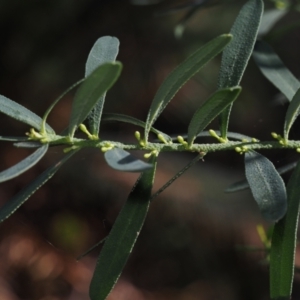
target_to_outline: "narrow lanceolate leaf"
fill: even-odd
[[[105,121],[116,121],[123,122],[131,124],[145,128],[145,122],[142,121],[133,117],[127,115],[111,113],[104,113],[102,117],[102,120]],[[166,134],[152,127],[151,126],[151,131],[157,135],[160,134],[164,137],[167,142],[171,142],[172,140],[172,138]]]
[[[97,68],[87,77],[78,90],[73,101],[69,127],[69,134],[72,138],[79,124],[81,124],[98,101],[101,96],[113,85],[119,76],[121,71],[122,67],[121,63],[117,62],[103,64]]]
[[[262,155],[254,151],[250,151],[245,153],[245,163],[246,177],[250,187],[252,193],[254,198],[258,205],[261,213],[264,219],[275,222],[281,219],[285,215],[287,208],[287,199],[285,186],[283,181],[281,177],[275,168],[272,162]]]
[[[2,95],[0,95],[0,112],[1,112],[19,121],[27,124],[33,127],[38,130],[42,129],[41,128],[42,123],[42,119],[34,113],[21,105],[9,99]],[[46,131],[51,134],[55,134],[54,130],[47,124],[46,125]]]
[[[73,151],[64,156],[60,161],[53,166],[47,169],[26,187],[17,194],[11,199],[4,204],[0,209],[0,223],[2,222],[15,212],[22,204],[24,204],[27,199],[31,196],[45,183],[55,174],[62,165],[65,162],[77,151]]]
[[[249,184],[248,184],[247,180],[242,180],[232,184],[225,189],[225,192],[229,193],[234,192],[241,191],[249,188]],[[286,173],[292,170],[296,167],[297,163],[298,162],[294,162],[287,165],[281,167],[277,169],[277,172],[281,175]]]
[[[249,0],[242,8],[237,18],[236,19],[230,32],[233,36],[233,39],[229,46],[223,51],[218,84],[219,88],[238,86],[242,78],[252,52],[257,35],[260,22],[263,11],[263,2],[260,0]],[[232,105],[230,105],[221,113],[220,124],[221,137],[226,139],[230,114]]]
[[[285,217],[276,223],[273,231],[270,258],[270,287],[271,299],[290,299],[294,274],[294,266],[295,252],[297,240],[297,234],[300,203],[300,164],[299,162],[289,181],[287,186],[288,208]]]
[[[98,39],[91,50],[88,57],[86,64],[85,77],[89,76],[96,68],[105,63],[110,62],[114,62],[117,56],[119,49],[119,40],[115,37],[105,36]],[[88,115],[89,129],[92,135],[98,135],[100,126],[100,122],[103,108],[106,94],[105,92],[99,99],[95,106]]]
[[[105,152],[104,156],[107,163],[111,168],[121,171],[130,172],[143,172],[143,171],[151,169],[153,166],[150,164],[140,160],[135,157],[128,152],[122,149],[115,148],[106,152]]]
[[[151,157],[149,162],[153,165],[153,168],[143,173],[142,174],[131,192],[123,208],[117,218],[99,256],[94,274],[90,286],[90,294],[91,300],[105,300],[117,281],[127,261],[142,227],[149,208],[151,194],[156,168],[156,157]]]
[[[188,58],[175,69],[170,73],[158,90],[152,102],[147,118],[145,130],[145,140],[148,141],[148,136],[152,126],[158,117],[178,91],[190,78],[194,75],[208,62],[213,59],[216,55],[222,51],[231,40],[232,36],[228,34],[224,34],[214,39],[206,44]]]
[[[282,61],[274,51],[270,45],[265,42],[261,41],[257,41],[253,54],[254,59],[257,65],[265,77],[286,96],[289,101],[291,101],[297,91],[300,87],[300,83],[296,77],[289,71]]]
[[[235,87],[231,88],[221,89],[217,91],[197,110],[193,116],[188,128],[188,143],[190,147],[194,140],[200,132],[202,132],[209,123],[215,118],[230,104],[237,98],[241,90],[241,87]]]
[[[5,141],[16,142],[27,141],[28,139],[28,137],[21,137],[5,136],[0,136],[0,141]]]
[[[0,182],[2,182],[7,181],[20,175],[35,165],[46,153],[48,149],[49,145],[47,144],[38,149],[33,153],[20,162],[9,168],[4,171],[0,172]]]
[[[286,9],[272,9],[267,11],[263,14],[261,22],[258,33],[258,36],[261,37],[267,34],[280,19],[287,14],[288,10]]]
[[[298,116],[300,112],[300,88],[296,93],[292,99],[290,104],[286,113],[284,125],[284,139],[288,140],[289,132],[293,124]]]

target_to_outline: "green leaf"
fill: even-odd
[[[272,162],[262,155],[254,151],[250,151],[245,153],[245,163],[246,177],[250,187],[253,196],[258,205],[263,218],[269,221],[277,221],[281,219],[285,214],[287,209],[287,199],[285,186],[283,181],[281,177],[275,168]]]
[[[86,64],[85,77],[89,76],[96,68],[105,63],[110,62],[114,62],[117,56],[119,49],[119,40],[115,37],[105,36],[98,39],[92,48],[89,54]],[[106,94],[105,92],[99,99],[94,107],[87,116],[89,127],[91,134],[98,136],[99,131],[100,127],[100,122],[103,108]]]
[[[120,171],[129,172],[143,172],[143,171],[151,169],[153,166],[138,159],[125,150],[117,148],[114,148],[114,149],[106,151],[104,155],[106,161],[108,165],[112,168]]]
[[[182,63],[170,73],[158,90],[152,102],[147,118],[145,129],[145,141],[147,141],[150,129],[158,117],[178,91],[190,78],[194,75],[208,62],[213,59],[216,55],[222,51],[231,40],[232,36],[227,34],[224,34],[212,40],[206,44],[189,57]]]
[[[300,87],[300,83],[296,77],[289,71],[270,45],[265,42],[261,41],[257,41],[253,54],[254,59],[257,65],[265,77],[286,96],[289,101],[291,101],[297,91]]]
[[[240,191],[244,190],[249,188],[249,184],[248,184],[247,180],[242,180],[232,184],[225,189],[225,192],[228,193]],[[296,167],[297,163],[298,162],[295,162],[288,164],[277,169],[277,172],[281,175],[286,173],[292,170]]]
[[[270,257],[270,287],[271,299],[280,299],[280,297],[286,297],[286,299],[290,299],[294,274],[294,266],[295,252],[297,240],[297,234],[300,203],[300,163],[298,162],[297,166],[292,175],[288,183],[287,187],[288,207],[286,216],[277,223],[275,225],[272,237],[272,241]]]
[[[218,84],[219,88],[223,88],[237,86],[239,85],[251,55],[257,35],[260,22],[263,11],[263,2],[260,0],[249,0],[242,8],[232,27],[230,32],[233,36],[233,39],[229,46],[223,51]],[[230,105],[221,113],[220,124],[221,137],[226,139],[231,109],[232,105]]]
[[[193,142],[199,133],[203,131],[206,126],[215,118],[230,104],[237,98],[241,91],[241,87],[234,87],[232,88],[220,89],[210,96],[208,100],[196,111],[191,120],[188,129],[188,145],[191,146]]]
[[[33,153],[20,162],[9,168],[4,171],[0,172],[0,182],[2,182],[7,181],[20,175],[35,165],[46,153],[48,149],[49,145],[47,144],[38,149]]]
[[[265,12],[262,17],[261,22],[258,33],[259,38],[260,37],[266,35],[281,18],[287,14],[288,10],[282,9],[272,9]]]
[[[289,132],[293,124],[298,116],[300,112],[300,89],[299,89],[294,96],[291,101],[287,110],[285,118],[284,127],[284,139],[287,140],[288,140]]]
[[[175,181],[179,178],[188,170],[194,165],[201,159],[203,159],[203,155],[199,154],[178,172],[169,180],[160,188],[159,187],[158,191],[153,194],[150,199],[151,201],[158,196],[166,189]]]
[[[113,85],[119,76],[122,68],[122,64],[118,62],[114,62],[110,63],[105,63],[100,66],[87,77],[78,90],[73,101],[69,127],[69,134],[72,138],[76,129],[85,119],[89,113],[98,101],[101,96]]]
[[[156,168],[156,156],[151,156],[149,163],[153,165],[153,168],[141,174],[141,175],[130,194],[123,208],[118,216],[108,237],[101,251],[91,283],[90,288],[90,294],[91,300],[105,300],[117,281],[126,263],[141,230],[149,208],[151,194]]]
[[[109,113],[104,113],[102,117],[102,121],[118,121],[127,123],[131,124],[145,128],[145,122],[141,121],[140,120],[130,116],[121,114]],[[172,140],[172,138],[166,134],[152,127],[151,126],[151,131],[157,135],[160,134],[164,137],[167,142],[171,142]]]
[[[42,125],[42,119],[34,113],[21,105],[9,99],[2,95],[0,95],[0,112],[1,112],[19,121],[27,124],[33,127],[38,130],[40,130]],[[55,134],[54,130],[47,124],[46,125],[46,131],[51,134]]]
[[[66,155],[57,163],[53,166],[47,169],[26,187],[17,194],[0,208],[0,223],[2,222],[15,212],[22,204],[24,204],[27,199],[33,194],[45,183],[55,174],[62,165],[64,163],[78,150],[74,150],[76,151],[70,152]]]
[[[0,136],[0,140],[3,141],[17,142],[26,141],[28,140],[28,137],[13,137],[9,136],[3,137],[5,136]]]
[[[20,148],[37,148],[41,147],[42,144],[40,142],[32,141],[26,141],[22,142],[18,142],[13,144],[15,147]]]

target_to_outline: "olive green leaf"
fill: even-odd
[[[289,132],[293,124],[298,116],[300,112],[300,89],[298,89],[298,90],[292,99],[288,107],[285,118],[284,127],[284,139],[287,140],[288,140]]]
[[[263,2],[260,0],[249,0],[242,8],[232,27],[230,32],[233,36],[233,39],[229,46],[225,48],[222,54],[222,58],[219,76],[219,82],[218,84],[219,88],[223,88],[237,86],[239,85],[251,55],[257,35],[263,10]],[[231,111],[232,105],[230,105],[221,113],[220,124],[221,137],[226,140],[230,113]]]
[[[27,199],[33,194],[45,183],[56,173],[59,169],[77,150],[70,152],[66,155],[58,162],[53,166],[47,169],[26,187],[17,194],[11,199],[4,204],[0,209],[0,223],[2,222],[15,212],[22,204],[24,204]]]
[[[105,36],[98,39],[92,48],[89,54],[86,64],[85,77],[89,76],[96,68],[105,63],[110,62],[114,62],[117,56],[119,49],[119,40],[115,37]],[[98,101],[90,112],[87,117],[90,131],[92,135],[98,136],[100,125],[101,117],[103,109],[106,93],[106,91],[99,99]]]
[[[253,54],[253,57],[256,63],[260,70],[267,79],[282,93],[286,96],[289,101],[291,101],[297,91],[300,87],[300,83],[296,77],[290,72],[269,44],[263,41],[257,41]]]
[[[152,102],[147,118],[145,129],[145,141],[147,141],[150,130],[154,123],[158,117],[175,95],[182,86],[194,75],[207,63],[211,60],[218,54],[222,51],[231,40],[232,36],[228,34],[224,34],[212,40],[206,44],[189,57],[182,63],[170,73],[158,90]]]
[[[132,191],[131,191],[125,204],[118,216],[108,237],[104,244],[97,262],[96,268],[90,286],[90,296],[91,300],[105,300],[114,286],[118,279],[128,259],[142,227],[148,211],[150,203],[151,192],[155,175],[156,165],[156,157],[152,156],[149,162],[153,167],[141,174]]]
[[[294,268],[295,252],[297,241],[297,234],[300,203],[300,163],[298,162],[297,166],[292,175],[288,183],[287,188],[288,205],[287,212],[284,218],[277,223],[276,223],[273,231],[270,258],[270,289],[271,299],[290,299],[291,295],[294,275]]]
[[[122,64],[118,62],[109,62],[101,65],[92,72],[84,81],[79,88],[74,98],[72,108],[69,127],[69,134],[72,138],[76,129],[85,119],[89,113],[98,101],[101,96],[113,85],[119,76],[122,68]]]
[[[271,9],[267,11],[266,10],[262,17],[261,22],[258,33],[258,36],[261,37],[267,34],[279,20],[287,14],[288,10],[284,9]]]
[[[249,188],[249,184],[248,184],[247,180],[242,180],[237,182],[236,182],[227,187],[225,191],[227,193],[235,192],[244,190]],[[281,167],[277,169],[277,172],[281,175],[286,173],[292,170],[296,167],[297,163],[298,162],[294,162],[289,164],[288,164]]]
[[[2,95],[0,95],[0,112],[1,112],[19,121],[27,124],[33,127],[38,130],[41,130],[42,123],[42,119],[34,113],[21,105],[9,99]],[[55,134],[54,130],[47,124],[46,125],[46,131],[51,134]]]
[[[254,151],[245,152],[245,165],[246,177],[250,187],[253,196],[259,207],[261,213],[264,219],[275,222],[281,219],[285,215],[287,208],[287,199],[285,186],[281,177],[275,168],[272,162],[262,155]]]
[[[38,149],[33,153],[27,157],[23,160],[11,167],[1,172],[0,173],[0,182],[2,182],[7,181],[20,175],[25,172],[36,164],[46,153],[48,149],[49,145],[47,144]]]
[[[199,133],[203,131],[208,124],[215,118],[231,103],[236,100],[241,91],[241,87],[235,87],[231,88],[227,88],[218,90],[214,94],[210,96],[208,100],[204,102],[204,104],[196,111],[191,120],[188,129],[188,145],[191,146],[193,142]]]
[[[120,171],[129,172],[143,172],[143,171],[151,169],[153,166],[138,159],[125,150],[117,148],[114,148],[114,149],[106,151],[104,155],[106,161],[108,165],[112,168]]]

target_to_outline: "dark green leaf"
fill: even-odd
[[[153,166],[138,159],[125,150],[117,148],[114,148],[114,149],[106,151],[104,155],[106,161],[108,165],[112,168],[120,171],[131,172],[143,172],[143,171],[151,169]]]
[[[122,67],[121,63],[117,62],[113,62],[111,63],[105,63],[100,66],[87,77],[78,90],[73,101],[69,127],[69,134],[72,138],[78,125],[82,123],[103,94],[113,85],[119,76],[121,71]]]
[[[4,221],[6,219],[18,209],[21,205],[45,183],[55,174],[65,161],[71,157],[77,151],[73,151],[64,156],[60,161],[53,166],[47,169],[26,187],[17,194],[0,208],[0,223]]]
[[[300,112],[300,89],[299,89],[294,96],[291,101],[289,105],[288,109],[286,113],[284,125],[284,139],[288,140],[289,132],[293,124],[298,116]]]
[[[151,201],[158,196],[166,189],[175,181],[179,178],[188,170],[201,159],[204,157],[200,154],[199,154],[178,172],[160,188],[159,188],[157,192],[154,193],[151,197]]]
[[[127,123],[142,127],[144,128],[145,126],[145,122],[141,121],[140,120],[133,117],[121,114],[108,113],[104,113],[102,117],[102,120],[105,121],[118,121]],[[171,142],[172,141],[171,137],[164,133],[152,127],[151,130],[151,131],[157,135],[160,134],[164,137],[167,142]]]
[[[290,299],[294,274],[294,266],[295,252],[297,240],[297,234],[300,203],[300,162],[297,166],[290,179],[287,186],[288,206],[286,216],[277,223],[275,225],[272,237],[272,243],[270,257],[270,285],[271,299]]]
[[[151,169],[142,173],[130,194],[123,208],[117,218],[99,256],[94,274],[91,282],[90,291],[91,300],[102,300],[106,299],[119,277],[127,261],[142,227],[149,208],[151,194],[156,168],[156,157],[152,156],[149,161],[153,166]]]
[[[216,55],[222,51],[231,40],[232,36],[227,34],[224,34],[212,40],[206,44],[188,58],[175,69],[170,73],[158,90],[152,102],[147,118],[145,129],[145,141],[149,140],[148,139],[149,131],[158,117],[178,91],[190,78],[194,75],[208,62],[213,59]]]
[[[7,181],[20,175],[35,165],[46,153],[48,149],[49,145],[47,144],[38,149],[33,153],[20,162],[9,168],[4,171],[0,172],[0,182],[2,182]]]
[[[270,46],[265,42],[261,41],[257,41],[253,54],[254,59],[257,65],[265,77],[286,96],[289,101],[291,101],[297,91],[300,87],[300,82],[295,77],[286,67],[278,56]]]
[[[234,192],[241,191],[249,188],[249,184],[248,184],[247,180],[242,180],[233,184],[232,184],[226,188],[225,192],[229,193]],[[294,162],[287,165],[281,167],[277,169],[277,172],[281,175],[286,173],[290,171],[296,167],[297,163],[298,162]]]
[[[210,96],[208,100],[196,111],[191,120],[188,129],[188,143],[190,147],[199,133],[203,131],[206,126],[215,118],[230,104],[235,101],[241,91],[241,87],[234,87],[232,88],[220,89]]]
[[[42,123],[42,119],[34,113],[21,105],[9,99],[2,95],[0,95],[0,112],[1,112],[19,121],[27,124],[33,127],[38,130],[42,129],[41,128]],[[51,134],[55,134],[54,130],[47,124],[46,125],[46,131]]]
[[[114,62],[117,56],[119,49],[119,40],[115,37],[105,36],[98,39],[91,50],[87,60],[86,66],[85,77],[89,76],[96,68],[105,63],[110,62]],[[100,126],[100,122],[103,108],[106,94],[105,92],[99,99],[95,106],[90,112],[87,117],[91,134],[98,136]]]
[[[219,88],[223,88],[237,86],[239,85],[251,55],[257,35],[260,22],[263,11],[263,2],[260,0],[249,0],[242,8],[231,29],[230,33],[233,35],[233,39],[229,46],[223,51],[218,84]],[[230,105],[221,113],[220,124],[220,129],[222,138],[226,139],[227,134],[229,119],[232,105]]]
[[[275,168],[272,162],[262,155],[254,151],[250,151],[245,153],[245,161],[246,177],[250,187],[252,193],[254,198],[258,205],[262,215],[266,220],[271,221],[277,221],[281,219],[285,214],[287,209],[287,199],[285,186],[283,181],[281,177]]]

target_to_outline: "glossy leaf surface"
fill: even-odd
[[[103,64],[97,68],[87,77],[78,90],[73,101],[69,127],[69,134],[72,138],[75,131],[79,124],[81,124],[86,118],[89,113],[98,101],[101,96],[113,85],[119,76],[121,71],[122,67],[121,63],[117,62],[112,63],[107,63]]]
[[[144,223],[149,207],[151,194],[156,168],[156,157],[151,157],[149,162],[153,167],[149,170],[142,173],[130,194],[125,204],[117,218],[101,251],[91,283],[90,288],[90,294],[91,300],[102,300],[106,299],[119,277],[126,263]]]
[[[275,168],[272,162],[262,155],[253,151],[245,152],[245,165],[246,177],[250,187],[253,196],[259,207],[261,213],[264,219],[275,222],[281,219],[285,215],[287,208],[287,199],[285,185],[281,177]]]
[[[289,132],[296,119],[299,115],[300,111],[300,89],[299,89],[294,96],[291,101],[288,107],[285,118],[284,127],[284,137],[287,141],[288,140]]]
[[[125,150],[117,148],[114,148],[114,149],[106,151],[104,155],[106,161],[108,165],[112,168],[120,171],[129,172],[143,172],[143,171],[151,169],[153,166],[150,164],[138,159]]]
[[[279,89],[279,91],[285,95],[290,102],[297,91],[300,87],[300,83],[296,77],[289,71],[282,61],[274,51],[270,45],[265,42],[261,41],[257,41],[253,54],[254,59],[257,65],[263,74],[273,85]]]
[[[237,86],[239,85],[245,70],[254,47],[254,45],[257,35],[263,10],[263,2],[260,0],[249,0],[242,8],[232,27],[230,32],[233,36],[233,40],[223,52],[219,76],[219,82],[218,84],[219,88],[223,88]],[[231,111],[231,104],[221,113],[220,126],[221,135],[223,138],[227,138],[227,133],[230,113]]]
[[[4,204],[0,209],[0,223],[2,222],[15,212],[21,205],[25,203],[26,200],[33,194],[45,183],[56,173],[59,169],[76,151],[73,151],[64,156],[58,163],[51,167],[46,170],[34,180],[26,187],[18,193],[11,199]]]
[[[21,105],[9,99],[2,95],[0,95],[0,112],[1,112],[19,121],[29,125],[38,130],[42,129],[41,128],[42,123],[42,119],[34,113]],[[53,129],[47,124],[46,125],[46,131],[51,134],[55,133]]]
[[[145,122],[141,121],[140,120],[133,117],[121,114],[108,113],[104,113],[102,117],[102,120],[105,121],[118,121],[127,123],[135,125],[141,127],[145,128]],[[158,135],[159,134],[163,135],[166,140],[166,141],[170,142],[172,141],[171,137],[164,133],[152,127],[151,130],[154,133]]]
[[[210,41],[189,57],[182,63],[170,73],[158,90],[152,102],[147,118],[145,130],[145,140],[147,141],[150,130],[154,123],[158,117],[178,91],[190,78],[194,75],[208,62],[214,58],[217,54],[221,52],[224,48],[231,40],[232,36],[227,34],[224,34]]]
[[[48,149],[49,145],[47,144],[38,149],[33,153],[18,163],[11,167],[1,172],[0,173],[0,182],[2,182],[7,181],[20,175],[25,172],[36,164],[46,153]]]
[[[119,40],[115,37],[105,36],[98,39],[92,48],[89,54],[86,64],[85,77],[89,76],[96,68],[105,63],[110,62],[114,62],[117,56],[119,49]],[[98,135],[100,126],[100,122],[104,104],[106,93],[104,93],[99,99],[95,106],[88,115],[89,131],[94,135]]]
[[[297,166],[290,179],[287,186],[288,206],[287,213],[285,217],[275,224],[272,237],[272,243],[270,257],[270,285],[271,299],[290,299],[294,275],[294,268],[295,252],[297,241],[297,234],[300,203],[300,162]]]
[[[188,143],[190,147],[194,140],[200,132],[204,130],[209,123],[215,118],[230,104],[235,101],[241,91],[240,87],[221,89],[217,91],[212,95],[209,98],[195,113],[192,118],[188,128]]]

